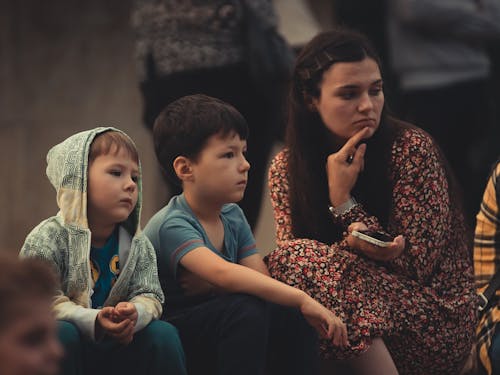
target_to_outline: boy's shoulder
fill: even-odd
[[[241,220],[242,216],[244,217],[244,214],[241,208],[235,203],[228,203],[223,206],[221,210],[221,214],[226,217],[229,218],[233,218],[237,220]]]
[[[190,224],[196,224],[197,220],[195,216],[186,204],[182,201],[181,196],[174,196],[169,202],[169,203],[154,214],[145,226],[144,231],[149,239],[151,240],[155,233],[159,232],[162,228],[179,225],[179,223],[186,222]]]

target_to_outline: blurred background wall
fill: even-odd
[[[142,160],[144,175],[144,206],[142,220],[143,226],[156,210],[165,203],[166,196],[154,155],[150,133],[142,126],[141,115],[142,106],[134,63],[134,41],[129,22],[130,0],[50,0],[46,1],[28,0],[0,0],[0,167],[5,183],[0,195],[0,249],[17,253],[29,231],[42,220],[57,213],[55,192],[45,175],[45,157],[49,148],[75,132],[101,125],[112,125],[124,130],[136,141]],[[261,217],[256,232],[258,245],[266,254],[274,245],[274,226],[266,192]],[[297,22],[289,22],[285,31],[293,41],[306,40],[320,28],[309,15],[299,27]],[[292,0],[277,1],[277,7],[287,18],[304,17],[304,11],[284,3]]]
[[[144,206],[142,220],[143,225],[166,200],[166,193],[155,158],[150,134],[143,125],[141,117],[142,101],[138,87],[134,56],[134,37],[130,25],[131,0],[46,0],[0,0],[0,170],[4,178],[4,187],[0,194],[0,249],[17,252],[29,231],[42,220],[56,213],[55,192],[45,176],[45,157],[49,148],[75,132],[101,125],[111,125],[125,130],[136,142],[142,159],[144,175]],[[385,40],[384,1],[374,2],[367,0],[273,0],[280,19],[280,30],[293,46],[297,49],[319,31],[330,28],[336,23],[343,23],[359,29],[371,37],[383,58],[387,59],[387,47]],[[500,128],[497,124],[500,117],[500,96],[496,87],[500,81],[500,49],[497,45],[492,51],[492,73],[490,81],[490,125],[484,127],[485,137],[473,149],[471,155],[473,162],[486,170],[499,153]],[[274,248],[274,225],[267,191],[262,202],[263,208],[255,233],[259,247],[265,254]],[[393,77],[385,72],[386,97],[393,105],[396,97],[392,95]],[[476,126],[485,124],[471,124],[470,129],[475,132]],[[483,189],[483,181],[478,178],[477,184]],[[275,152],[282,146],[277,143]]]

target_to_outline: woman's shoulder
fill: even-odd
[[[412,125],[408,125],[402,130],[396,138],[392,148],[393,157],[401,156],[420,155],[427,155],[436,154],[437,150],[435,142],[429,134],[422,129]]]
[[[289,149],[285,147],[285,148],[281,149],[273,158],[271,164],[271,168],[283,168],[287,166],[289,157]]]
[[[396,137],[396,142],[411,146],[417,145],[434,145],[434,141],[432,137],[428,133],[422,129],[416,126],[412,125],[407,125],[400,133],[398,137]]]

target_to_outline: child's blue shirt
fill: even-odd
[[[92,247],[90,253],[92,277],[94,283],[93,293],[91,297],[93,308],[102,308],[111,290],[119,275],[120,270],[119,261],[118,230],[116,229],[106,242],[104,246],[100,248]]]
[[[239,263],[242,259],[257,253],[256,244],[249,225],[241,209],[237,204],[227,204],[222,207],[220,216],[224,227],[224,248],[222,252],[218,251],[211,243],[203,227],[187,203],[185,198],[183,194],[172,198],[168,204],[155,214],[144,228],[144,232],[153,244],[157,255],[159,276],[162,287],[166,296],[167,316],[171,316],[180,310],[197,305],[212,296],[186,296],[178,282],[180,259],[189,252],[200,247],[208,248],[228,262]]]

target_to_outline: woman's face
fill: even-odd
[[[331,133],[336,143],[342,144],[365,126],[371,129],[367,138],[372,136],[379,126],[381,114],[384,103],[383,84],[379,67],[375,60],[368,57],[358,62],[337,62],[324,72],[322,81],[320,83],[320,94],[318,98],[313,98],[312,103],[315,109],[319,114],[325,126]]]
[[[25,301],[16,311],[0,332],[0,374],[9,375],[56,375],[63,352],[57,336],[56,322],[52,312],[51,303],[45,299],[32,298],[29,302]]]

